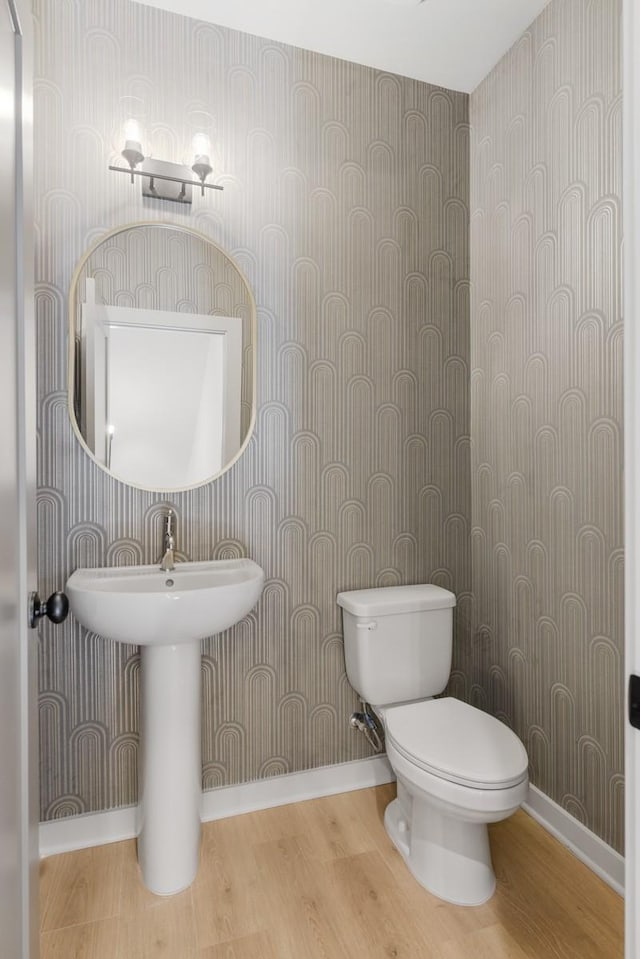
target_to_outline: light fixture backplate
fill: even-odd
[[[144,197],[169,200],[176,202],[188,204],[192,204],[192,187],[183,183],[157,179],[153,181],[153,189],[151,188],[152,180],[145,175],[142,179],[142,193]],[[174,177],[182,181],[187,182],[193,179],[192,171],[189,166],[151,158],[145,158],[137,169],[146,174],[151,178],[155,176],[165,176]]]

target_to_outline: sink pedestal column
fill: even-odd
[[[138,857],[145,885],[156,895],[171,895],[188,887],[195,877],[198,866],[201,823],[201,643],[197,642],[177,645],[141,646],[141,735],[139,768],[141,825],[138,838]]]

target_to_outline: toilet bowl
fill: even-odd
[[[468,906],[479,905],[492,897],[496,883],[490,852],[487,824],[508,818],[528,796],[528,762],[526,750],[514,732],[496,718],[453,697],[433,698],[442,694],[450,675],[452,647],[452,612],[456,596],[432,584],[343,592],[337,597],[343,612],[346,670],[350,682],[365,702],[380,704],[372,707],[384,726],[388,759],[397,777],[398,793],[385,812],[385,828],[414,877],[431,893],[451,903]]]
[[[385,810],[385,828],[415,878],[434,895],[458,905],[480,905],[493,895],[496,882],[491,860],[487,824],[507,818],[526,800],[528,792],[527,755],[519,739],[500,721],[456,699],[443,698],[376,710],[385,727],[387,755],[398,781],[398,796]]]

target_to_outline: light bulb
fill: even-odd
[[[141,142],[141,132],[140,125],[137,120],[133,118],[129,118],[125,124],[124,131],[126,141],[131,141],[139,143]]]
[[[205,133],[197,133],[193,138],[192,147],[195,157],[208,157],[210,152],[210,139]]]

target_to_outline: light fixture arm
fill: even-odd
[[[199,173],[200,179],[197,180],[157,173],[151,174],[142,170],[133,169],[129,170],[124,167],[109,165],[108,170],[115,172],[122,172],[131,176],[131,182],[134,182],[134,177],[137,176],[145,177],[149,180],[161,180],[179,183],[185,186],[191,185],[200,187],[204,196],[204,189],[224,190],[223,186],[211,183],[205,183]],[[212,171],[209,166],[209,173]]]

